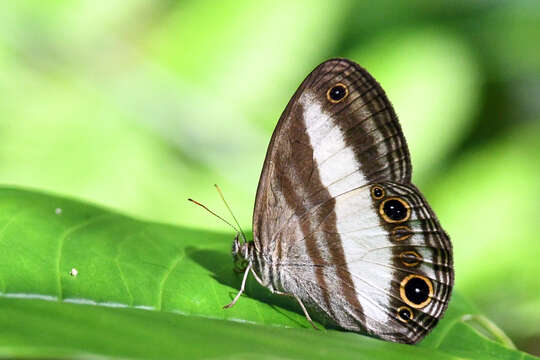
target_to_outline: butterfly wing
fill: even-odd
[[[363,68],[346,59],[332,59],[318,66],[303,82],[287,106],[274,131],[262,171],[256,198],[253,225],[255,248],[274,264],[271,277],[275,288],[297,294],[303,300],[317,307],[346,329],[366,332],[388,340],[413,343],[421,339],[435,324],[446,308],[453,281],[451,246],[449,240],[423,197],[411,182],[411,167],[408,149],[395,113],[382,88]]]
[[[276,126],[266,156],[257,192],[254,212],[253,231],[266,239],[277,232],[283,224],[284,212],[291,217],[319,204],[338,194],[376,181],[389,180],[404,183],[410,182],[411,168],[408,149],[395,113],[383,90],[371,75],[357,64],[345,59],[333,59],[322,63],[305,79],[288,104]],[[328,90],[336,84],[347,85],[348,95],[337,103],[329,100]]]

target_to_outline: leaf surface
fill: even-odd
[[[249,358],[357,358],[426,358],[491,358],[520,359],[529,356],[512,349],[505,336],[482,323],[477,327],[470,321],[480,314],[460,296],[454,296],[447,314],[438,327],[418,346],[394,344],[356,334],[333,330],[313,331],[295,303],[288,298],[274,295],[250,278],[246,293],[232,309],[222,309],[238,291],[241,277],[233,272],[230,251],[232,236],[141,221],[76,201],[19,189],[1,188],[0,193],[0,324],[0,357],[73,357],[93,355],[128,358],[180,358],[184,357]]]

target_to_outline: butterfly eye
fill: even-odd
[[[403,307],[398,308],[397,312],[397,316],[399,320],[405,323],[406,323],[414,318],[414,316],[411,309],[405,306],[401,306]]]
[[[423,260],[421,256],[415,251],[403,251],[399,256],[401,260],[401,261],[405,266],[412,267],[417,265]]]
[[[371,193],[372,197],[376,200],[378,200],[382,199],[385,195],[385,191],[384,190],[381,186],[377,185],[376,185],[371,188]]]
[[[392,230],[391,234],[391,238],[395,241],[402,241],[406,240],[412,236],[413,235],[413,231],[407,226],[397,226]]]
[[[410,217],[411,211],[409,204],[404,200],[400,198],[396,197],[393,197],[386,199],[380,204],[379,211],[380,214],[386,222],[391,223],[398,223],[407,221]]]
[[[414,308],[422,308],[429,304],[433,295],[433,286],[430,280],[424,276],[420,275],[411,274],[403,279],[400,285],[400,295],[403,301],[407,304]]]
[[[346,86],[342,83],[338,83],[332,87],[328,90],[326,95],[328,100],[333,103],[338,103],[342,101],[346,98],[348,94],[348,90]]]

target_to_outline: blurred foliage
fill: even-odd
[[[520,348],[540,355],[540,286],[537,277],[540,267],[535,217],[540,199],[540,44],[540,2],[530,1],[464,1],[440,2],[413,0],[407,2],[342,0],[330,2],[262,0],[188,1],[51,1],[21,0],[0,2],[0,182],[64,194],[100,204],[145,219],[210,229],[226,229],[221,224],[184,201],[190,196],[220,211],[222,207],[212,185],[219,182],[243,225],[249,227],[257,182],[270,135],[280,114],[299,83],[319,62],[335,56],[349,57],[367,68],[381,83],[397,109],[411,150],[415,179],[454,241],[457,288],[509,334]]]

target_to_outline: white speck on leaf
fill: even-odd
[[[78,274],[78,270],[76,268],[72,268],[70,272],[70,275],[74,277],[76,277]]]
[[[62,213],[62,209],[60,208],[56,208],[55,210],[55,214],[60,215]]]

